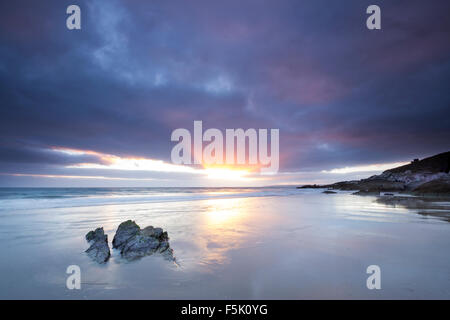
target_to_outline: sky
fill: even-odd
[[[230,0],[226,1],[137,1],[114,0],[28,1],[17,0],[0,2],[0,187],[187,186],[254,186],[332,182],[365,177],[394,166],[449,150],[450,132],[450,26],[448,1],[369,1],[361,0],[325,1],[321,0],[293,1]],[[171,162],[171,133],[178,128],[193,129],[194,120],[201,120],[205,128],[279,129],[280,165],[278,174],[262,175],[233,168],[209,170],[202,167],[176,165]],[[81,30],[68,30],[66,9],[71,3],[81,7]],[[366,8],[375,3],[381,8],[381,30],[368,30]]]

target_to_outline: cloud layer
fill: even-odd
[[[65,28],[65,10],[73,1],[18,1],[0,3],[0,173],[58,174],[75,175],[68,166],[79,163],[99,163],[99,158],[88,154],[75,156],[52,152],[53,147],[89,150],[121,157],[145,158],[170,162],[171,132],[180,127],[192,129],[194,120],[202,120],[205,128],[280,128],[280,167],[282,172],[317,172],[338,168],[404,161],[448,150],[450,135],[449,107],[450,103],[450,23],[447,16],[450,6],[449,1],[377,1],[382,10],[382,30],[370,31],[365,26],[367,1],[255,1],[75,1],[82,9],[82,30],[70,31]],[[9,185],[6,176],[1,175],[0,184]]]

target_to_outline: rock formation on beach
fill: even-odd
[[[128,260],[133,260],[156,253],[160,253],[164,258],[171,261],[175,261],[172,250],[168,242],[169,238],[167,232],[164,232],[162,228],[155,228],[151,226],[141,229],[134,221],[128,220],[120,224],[113,239],[113,248],[119,250],[122,257]],[[95,261],[99,263],[106,263],[111,256],[108,244],[108,237],[104,233],[103,227],[101,227],[87,233],[85,237],[91,246],[85,252]]]
[[[108,237],[104,233],[103,228],[98,228],[93,231],[88,232],[85,237],[88,242],[90,246],[85,252],[95,261],[99,263],[103,263],[107,262],[110,257],[110,250],[108,244]]]
[[[113,239],[113,248],[119,249],[121,254],[125,259],[132,260],[155,253],[161,253],[167,260],[174,260],[173,251],[169,245],[167,232],[165,232],[160,228],[154,228],[152,225],[142,229],[133,221],[129,220],[120,224]]]
[[[356,194],[371,194],[375,195],[381,192],[402,192],[420,195],[450,196],[450,152],[446,152],[421,160],[415,159],[410,164],[387,170],[381,174],[372,176],[366,179],[340,182],[328,185],[307,185],[297,188],[325,188],[339,190],[357,190]]]

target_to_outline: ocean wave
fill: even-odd
[[[4,188],[0,190],[0,211],[11,210],[24,210],[32,208],[37,209],[112,205],[167,202],[178,202],[230,198],[253,197],[287,196],[302,193],[293,187],[264,187],[262,188],[33,188],[25,189]]]

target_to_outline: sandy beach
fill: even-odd
[[[321,190],[300,190],[279,188],[213,189],[79,189],[1,189],[0,228],[1,257],[0,262],[0,299],[129,299],[133,298],[174,299],[308,299],[316,298],[369,299],[450,299],[450,258],[448,251],[450,236],[447,209],[441,210],[438,203],[430,208],[414,208],[377,201],[376,197],[351,195],[348,191],[324,195]],[[115,249],[108,263],[100,265],[91,260],[84,252],[89,246],[83,236],[90,230],[102,225],[111,240],[120,222],[131,219],[144,226],[149,225],[159,226],[167,230],[177,263],[168,261],[156,254],[131,262],[124,260]],[[381,290],[368,290],[366,286],[366,267],[376,264],[382,269]],[[82,290],[66,290],[66,268],[70,265],[80,265]],[[440,215],[424,213],[435,213],[440,210]]]

